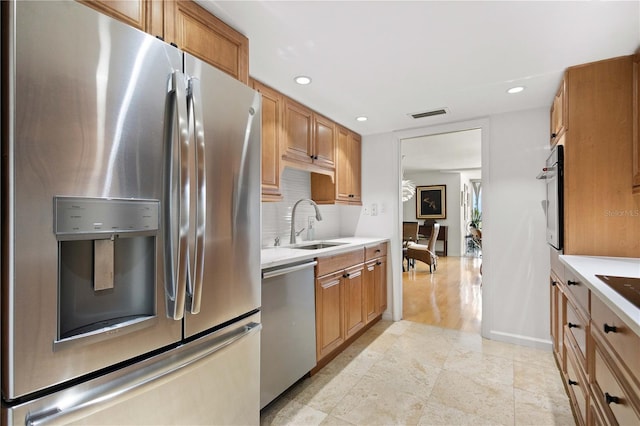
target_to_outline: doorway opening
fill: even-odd
[[[401,216],[403,228],[410,229],[417,223],[420,230],[415,241],[413,236],[403,236],[403,247],[414,244],[428,247],[434,222],[439,225],[434,250],[438,260],[434,268],[419,260],[403,258],[402,289],[402,319],[430,324],[436,326],[480,333],[482,313],[482,279],[481,275],[482,249],[482,127],[456,130],[430,133],[400,139],[402,164],[401,174],[403,194],[401,206]]]

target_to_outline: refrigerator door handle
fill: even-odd
[[[88,391],[70,395],[70,397],[39,412],[28,413],[24,422],[28,426],[41,426],[55,424],[66,424],[79,421],[92,414],[116,405],[121,402],[137,396],[170,382],[175,379],[176,374],[185,374],[189,370],[197,367],[198,362],[224,349],[238,341],[261,330],[262,324],[250,322],[227,332],[213,340],[196,345],[182,354],[166,358],[157,363],[128,373],[117,380],[113,380],[103,386],[96,386]]]
[[[200,80],[196,78],[189,78],[189,117],[194,123],[196,172],[195,221],[195,243],[193,251],[190,255],[191,263],[191,278],[189,282],[189,301],[188,308],[190,313],[195,314],[200,313],[201,297],[203,283],[206,225],[206,180],[205,143],[202,107],[202,99],[200,87]]]
[[[167,174],[164,213],[165,245],[165,282],[167,309],[167,316],[175,320],[182,320],[184,313],[189,262],[188,256],[189,205],[190,193],[189,168],[189,133],[186,97],[186,81],[183,72],[176,71],[171,76],[169,83],[169,94],[172,98],[174,103],[171,107],[177,121],[177,141],[173,126],[174,122],[174,116],[166,118],[168,124],[166,132],[169,146],[167,158]]]

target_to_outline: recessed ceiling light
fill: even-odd
[[[507,93],[512,94],[518,93],[522,92],[525,88],[524,86],[515,86],[517,87],[513,87],[507,90]]]
[[[356,120],[362,122],[367,121],[368,119],[368,117],[364,116],[360,116],[356,117]]]
[[[294,81],[299,84],[302,85],[306,85],[310,84],[312,80],[310,77],[301,75],[294,78]]]

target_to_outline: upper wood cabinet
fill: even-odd
[[[637,257],[640,252],[640,225],[638,200],[631,190],[631,183],[634,173],[632,156],[634,152],[633,107],[634,56],[625,56],[572,67],[565,72],[565,100],[569,125],[564,133],[564,253],[597,256]]]
[[[336,161],[335,180],[328,176],[312,173],[311,178],[311,186],[312,198],[316,203],[325,204],[332,204],[336,203],[345,204],[361,205],[361,136],[341,126],[336,125],[337,138],[336,139]]]
[[[293,167],[323,173],[332,173],[335,168],[335,124],[330,120],[314,112],[305,106],[289,98],[285,98],[284,127],[284,141],[283,160]]]
[[[337,160],[338,166],[336,172],[336,201],[347,202],[351,204],[361,204],[361,136],[345,128],[339,128],[338,133],[338,139]]]
[[[165,1],[165,41],[174,43],[181,49],[199,58],[232,76],[243,83],[248,84],[249,78],[248,56],[249,42],[247,38],[226,24],[192,1],[185,0],[183,1]]]
[[[314,112],[313,116],[314,136],[312,139],[313,150],[312,148],[314,162],[316,165],[330,169],[335,169],[335,123],[327,118],[320,115]]]
[[[162,0],[132,0],[120,1],[98,0],[77,0],[80,2],[102,13],[140,30],[156,36],[164,37],[163,22],[164,13]]]
[[[162,38],[169,43],[173,43],[181,49],[227,73],[247,85],[249,78],[248,66],[249,42],[247,38],[214,16],[191,0],[125,0],[121,1],[99,0],[77,0],[84,4],[140,30]]]
[[[640,194],[640,49],[634,57],[633,64],[633,148],[632,153],[633,167],[632,171],[633,175],[633,192],[639,194]]]
[[[252,87],[262,95],[262,201],[281,201],[283,197],[281,193],[280,180],[281,173],[280,150],[282,135],[282,121],[283,97],[280,93],[269,87],[255,80],[251,80]]]
[[[565,80],[563,79],[557,92],[554,98],[550,113],[551,132],[550,136],[551,144],[555,145],[560,137],[567,127],[566,107],[565,84]]]

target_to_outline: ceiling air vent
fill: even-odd
[[[447,114],[448,112],[446,108],[440,108],[442,109],[437,109],[435,110],[422,112],[414,113],[408,114],[415,119],[434,116]]]

